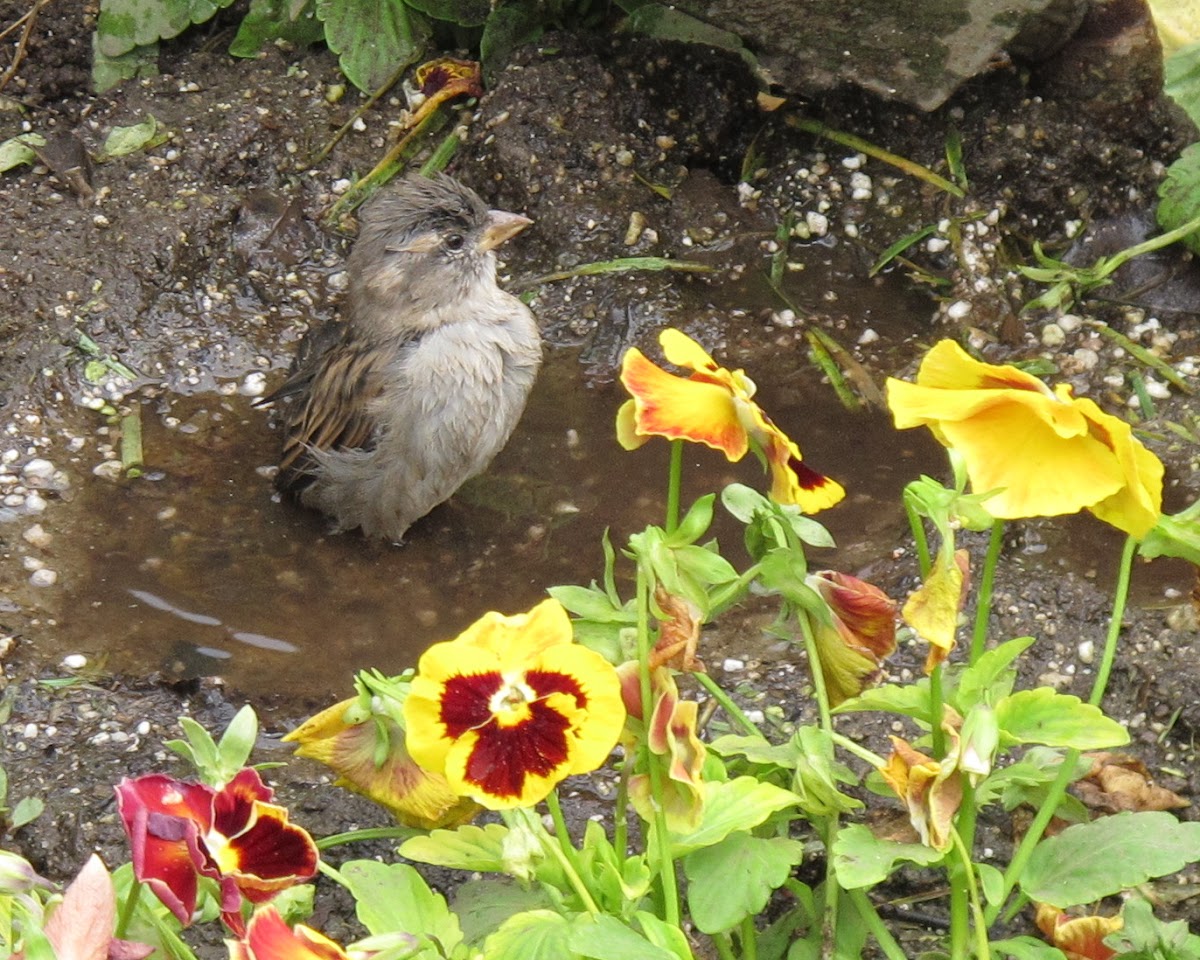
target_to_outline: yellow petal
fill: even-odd
[[[618,442],[625,450],[632,450],[637,449],[646,443],[649,437],[637,434],[636,425],[636,402],[631,399],[622,404],[617,413],[616,428]]]
[[[1133,437],[1131,426],[1120,419],[1104,413],[1092,401],[1082,398],[1075,402],[1088,421],[1092,436],[1111,450],[1124,479],[1124,486],[1114,494],[1088,507],[1098,518],[1139,539],[1143,538],[1159,521],[1162,505],[1162,483],[1164,471],[1162,462]]]
[[[739,421],[733,395],[728,387],[720,384],[678,377],[663,370],[644,357],[636,348],[630,348],[623,358],[621,380],[634,399],[633,432],[641,436],[654,436],[698,442],[722,451],[730,461],[738,461],[749,447],[746,432]]]
[[[772,475],[771,499],[781,504],[798,506],[805,514],[813,514],[836,504],[845,497],[845,489],[834,480],[804,465],[798,446],[763,415],[763,420],[768,427],[763,434],[764,452]]]
[[[903,619],[922,639],[931,644],[925,670],[930,673],[935,665],[943,661],[954,647],[959,614],[964,598],[967,566],[970,555],[963,549],[951,554],[943,548],[924,583],[910,595],[902,610]]]

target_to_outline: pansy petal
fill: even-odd
[[[1124,478],[1124,485],[1114,494],[1091,505],[1089,510],[1103,521],[1137,538],[1142,538],[1157,524],[1161,514],[1162,488],[1164,470],[1162,462],[1134,438],[1130,426],[1118,418],[1105,414],[1090,400],[1083,398],[1075,401],[1088,421],[1092,436],[1111,450]]]
[[[1014,367],[989,364],[972,358],[956,341],[946,339],[941,341],[928,351],[923,359],[918,372],[917,383],[922,386],[943,390],[995,390],[1002,389],[1025,390],[1035,393],[1049,394],[1048,388],[1036,377]]]
[[[835,706],[856,695],[879,677],[882,660],[895,650],[895,603],[876,587],[851,576],[830,571],[823,571],[809,577],[808,582],[829,604],[832,624],[816,622],[814,637],[831,706]]]
[[[1036,913],[1036,924],[1049,942],[1062,951],[1069,960],[1109,960],[1117,955],[1117,951],[1103,944],[1104,938],[1124,928],[1121,916],[1107,917],[1096,915],[1072,918],[1059,908],[1043,903],[1038,903]]]
[[[725,385],[678,377],[663,370],[644,357],[636,348],[630,348],[623,357],[621,380],[634,399],[634,433],[643,436],[654,436],[698,442],[723,452],[730,462],[740,460],[748,450],[748,438],[739,418],[733,395]]]
[[[287,809],[257,800],[253,806],[249,819],[241,831],[231,836],[224,836],[214,831],[205,836],[204,842],[223,876],[233,878],[242,894],[252,902],[261,902],[283,889],[306,881],[316,874],[319,855],[311,836],[303,829],[290,823]]]
[[[616,425],[616,430],[618,442],[624,450],[634,450],[640,448],[651,438],[647,435],[641,435],[637,433],[636,416],[636,402],[632,399],[624,402],[618,410]]]
[[[290,929],[275,908],[269,906],[257,910],[249,923],[244,937],[240,943],[229,945],[231,960],[349,960],[345,951],[334,942],[316,931],[302,924]]]
[[[764,417],[770,429],[763,436],[764,450],[772,475],[771,499],[781,504],[798,506],[805,514],[813,514],[835,505],[845,497],[845,490],[839,483],[803,464],[798,446]]]
[[[386,808],[404,825],[426,829],[455,826],[468,821],[480,810],[478,806],[457,796],[448,786],[443,775],[428,772],[416,763],[407,750],[404,731],[390,716],[374,715],[358,723],[347,723],[346,710],[358,704],[357,698],[352,698],[317,714],[287,737],[300,743],[295,755],[318,760],[338,774],[335,784],[361,794]]]
[[[925,670],[930,674],[935,666],[944,661],[955,646],[959,613],[964,602],[968,583],[969,555],[966,550],[957,550],[953,554],[944,549],[939,554],[930,572],[921,586],[909,596],[902,609],[903,619],[919,637],[930,644]]]

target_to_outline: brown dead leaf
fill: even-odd
[[[1110,813],[1124,812],[1162,811],[1190,806],[1190,802],[1172,791],[1154,784],[1148,770],[1140,760],[1128,754],[1101,752],[1084,755],[1094,763],[1091,771],[1074,785],[1074,789],[1084,804],[1090,808]]]

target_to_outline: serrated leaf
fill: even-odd
[[[792,792],[770,784],[761,782],[752,777],[738,777],[730,782],[704,782],[704,807],[703,820],[697,829],[685,835],[671,835],[672,853],[678,858],[698,849],[718,843],[731,833],[749,830],[760,824],[773,814],[796,804],[799,798]]]
[[[314,4],[309,0],[296,12],[294,0],[251,0],[250,6],[229,49],[231,56],[246,58],[256,56],[265,45],[276,40],[283,40],[298,46],[307,46],[324,39],[324,24],[315,16]]]
[[[435,19],[451,22],[460,27],[477,27],[483,25],[487,20],[492,7],[491,0],[406,0],[408,5]]]
[[[843,887],[851,889],[873,886],[882,882],[892,873],[898,861],[906,861],[924,865],[932,865],[943,860],[943,854],[922,844],[900,843],[876,837],[865,825],[849,823],[838,831],[833,850],[838,880]]]
[[[1030,937],[1023,936],[997,941],[992,941],[989,946],[997,955],[1011,957],[1015,960],[1066,960],[1066,956],[1061,950],[1046,943]]]
[[[99,16],[96,25],[96,48],[107,57],[119,57],[136,47],[175,37],[190,25],[204,22],[212,18],[218,10],[231,4],[234,0],[101,0]]]
[[[437,829],[425,836],[413,837],[403,843],[398,850],[401,856],[416,861],[449,868],[486,872],[502,872],[504,868],[503,843],[509,832],[508,828],[501,824],[489,824],[482,826],[466,825],[453,830]]]
[[[388,864],[367,860],[357,860],[343,865],[339,872],[355,899],[357,919],[375,936],[397,932],[428,936],[437,941],[447,955],[462,939],[462,932],[456,916],[449,910],[443,897],[431,890],[417,871],[411,865],[396,863]]]
[[[731,929],[746,917],[756,915],[764,909],[773,891],[782,886],[803,856],[803,843],[783,838],[760,838],[737,832],[718,844],[695,851],[683,858],[683,867],[688,880],[687,896],[690,914],[698,929],[705,933],[712,934]]]
[[[550,910],[535,910],[516,915],[507,921],[485,941],[483,953],[486,960],[574,960],[580,956],[570,948],[572,931],[569,920]]]
[[[425,18],[400,0],[316,0],[316,14],[325,24],[325,38],[330,49],[339,56],[339,63],[344,74],[356,87],[365,92],[373,92],[405,65],[417,62],[423,51],[431,29]]]
[[[1030,690],[1021,690],[1004,698],[995,705],[995,717],[1004,743],[1036,743],[1052,746],[1089,750],[1121,746],[1129,742],[1129,732],[1118,722],[1104,715],[1100,709],[1072,695],[1058,693],[1047,686]]]
[[[506,878],[489,878],[467,881],[455,888],[453,895],[453,910],[458,917],[466,942],[477,943],[496,930],[511,916],[526,911],[552,908],[554,904],[550,896],[540,887],[528,888]]]
[[[1168,167],[1166,177],[1158,188],[1159,203],[1156,212],[1157,221],[1164,231],[1169,231],[1180,227],[1200,214],[1200,144],[1192,144]],[[1193,252],[1200,254],[1200,233],[1193,232],[1181,241]]]
[[[868,711],[878,711],[895,713],[928,723],[930,718],[930,702],[929,681],[923,678],[915,683],[903,685],[887,684],[866,690],[859,695],[844,702],[832,710],[834,714]]]
[[[1181,822],[1166,812],[1124,813],[1069,827],[1056,836],[1044,839],[1036,848],[1019,881],[1023,893],[1031,899],[1062,908],[1089,903],[1117,894],[1154,878],[1171,874],[1200,859],[1200,822]]]

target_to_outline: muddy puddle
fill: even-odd
[[[553,583],[586,583],[602,575],[601,537],[607,527],[616,543],[663,517],[667,443],[655,442],[632,454],[618,448],[611,424],[625,394],[619,385],[586,378],[579,348],[553,348],[519,429],[490,470],[413,528],[403,546],[367,541],[356,533],[328,536],[323,518],[274,498],[268,473],[278,444],[269,413],[238,393],[165,394],[141,401],[146,475],[113,483],[86,475],[59,526],[61,595],[48,633],[37,644],[45,656],[83,653],[107,671],[179,678],[216,675],[249,696],[327,697],[347,692],[354,672],[370,666],[394,673],[414,663],[427,644],[451,637],[488,609],[513,613],[532,606]],[[741,277],[690,292],[732,315],[718,358],[739,367],[738,344],[769,337],[776,346],[743,362],[759,385],[762,405],[800,444],[809,462],[845,483],[847,501],[821,516],[840,546],[813,558],[814,564],[853,571],[885,569],[906,528],[899,497],[903,486],[923,472],[941,473],[944,456],[923,431],[897,432],[880,410],[848,411],[810,363],[802,334],[769,313],[771,295],[759,276]],[[865,285],[837,267],[828,247],[813,244],[806,252],[815,269],[789,279],[787,295],[798,301],[835,289],[842,309],[895,345],[917,347],[913,335],[927,325],[928,300],[904,290],[900,277]],[[1118,554],[1120,543],[1096,543],[1098,525],[1083,519],[1047,541],[1031,526],[1014,548],[1033,571],[1071,569],[1105,578],[1093,558]],[[762,487],[764,475],[752,457],[735,466],[706,448],[685,448],[685,502],[735,480]],[[714,532],[733,562],[744,565],[737,523],[718,510]],[[1157,567],[1141,572],[1138,594],[1144,603],[1164,596]]]

